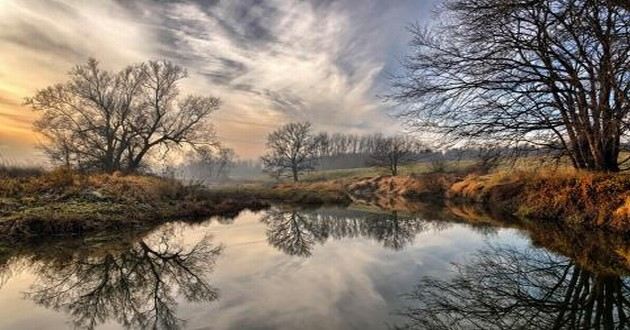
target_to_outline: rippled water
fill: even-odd
[[[232,219],[214,219],[193,223],[170,223],[147,232],[103,235],[85,240],[67,240],[3,248],[0,255],[0,329],[129,328],[251,329],[363,329],[404,328],[467,329],[625,327],[625,315],[630,314],[628,282],[624,277],[628,262],[625,241],[607,236],[571,233],[546,227],[537,232],[527,231],[527,223],[507,222],[459,208],[414,215],[353,207],[309,210],[277,208],[257,213],[245,212]]]

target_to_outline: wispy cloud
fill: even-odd
[[[310,120],[320,129],[349,132],[391,131],[397,127],[387,116],[385,106],[375,96],[383,85],[384,70],[390,70],[398,54],[395,47],[404,39],[404,27],[412,18],[425,16],[431,2],[400,1],[398,7],[378,0],[352,1],[254,0],[232,1],[207,0],[193,1],[47,1],[9,0],[0,3],[0,89],[5,91],[0,107],[6,113],[17,111],[15,103],[35,90],[64,79],[63,74],[75,64],[83,62],[90,56],[98,58],[108,67],[117,68],[132,62],[158,58],[170,59],[188,68],[190,76],[185,85],[186,91],[219,96],[224,100],[224,107],[217,115],[217,130],[227,143],[246,156],[255,156],[261,153],[266,133],[281,124],[295,120]]]

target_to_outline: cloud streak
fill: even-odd
[[[115,69],[129,63],[158,58],[167,58],[189,69],[190,77],[183,86],[186,92],[215,95],[223,98],[224,106],[217,116],[217,131],[226,142],[247,158],[261,155],[266,134],[274,128],[289,121],[310,120],[318,129],[361,133],[394,131],[398,126],[386,115],[387,109],[375,96],[384,85],[384,72],[394,69],[404,35],[404,26],[416,18],[427,17],[431,2],[400,1],[397,7],[378,0],[354,1],[251,0],[233,1],[100,1],[96,2],[62,1],[9,1],[0,3],[0,88],[3,94],[0,110],[7,117],[26,110],[15,105],[37,89],[64,79],[64,74],[75,64],[84,62],[90,56],[95,57],[108,67]],[[0,122],[0,129],[9,127],[7,123]]]

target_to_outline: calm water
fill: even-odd
[[[531,233],[511,223],[508,229],[499,222],[461,209],[414,216],[358,209],[325,208],[314,210],[274,209],[257,213],[245,212],[233,219],[212,219],[196,223],[170,223],[148,232],[97,237],[82,241],[72,240],[6,249],[0,256],[0,329],[133,328],[243,329],[377,329],[400,327],[448,329],[554,328],[624,327],[625,315],[630,314],[628,284],[624,277],[627,262],[625,243],[605,237],[582,237],[545,229],[545,233]],[[561,254],[567,244],[576,252],[572,259]],[[602,255],[598,248],[614,246],[614,255]],[[474,226],[462,221],[466,217]]]

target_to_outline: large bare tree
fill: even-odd
[[[629,128],[630,94],[630,11],[623,1],[595,0],[447,0],[442,8],[441,22],[429,29],[412,25],[412,53],[405,62],[406,73],[395,79],[393,98],[404,105],[399,115],[421,130],[443,133],[453,141],[472,140],[479,142],[491,141],[506,146],[536,145],[552,148],[570,159],[576,168],[593,170],[616,171],[629,159],[619,159]]]
[[[97,60],[91,59],[86,64],[76,66],[70,73],[69,81],[57,84],[38,91],[35,96],[26,100],[26,104],[43,114],[34,126],[50,141],[44,147],[54,162],[87,170],[116,171],[136,171],[142,166],[147,155],[156,150],[166,151],[185,145],[200,145],[214,142],[214,136],[209,116],[219,107],[219,99],[214,97],[188,96],[179,98],[178,83],[188,75],[184,69],[167,61],[151,61],[129,66],[118,72],[107,71],[100,68]]]
[[[279,177],[287,175],[293,178],[295,182],[299,181],[299,175],[305,171],[312,170],[316,160],[317,150],[319,145],[318,140],[311,132],[311,125],[308,121],[301,123],[291,123],[283,126],[270,134],[267,139],[267,148],[270,150],[262,158],[264,170],[276,177]]]

